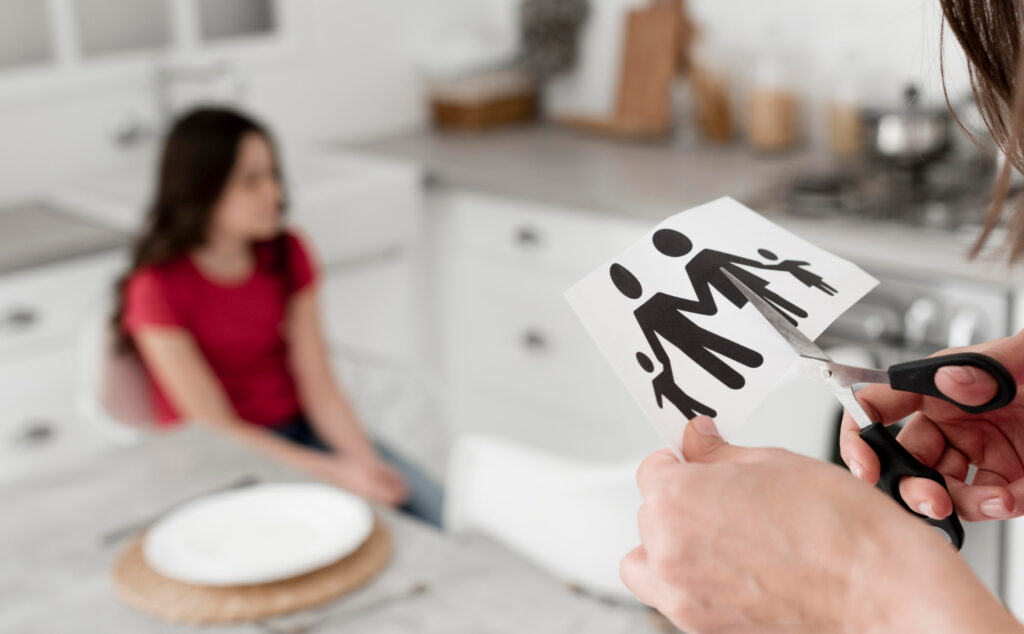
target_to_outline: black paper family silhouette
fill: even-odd
[[[686,394],[676,383],[669,357],[659,337],[673,345],[726,386],[734,390],[744,387],[745,378],[719,355],[750,368],[757,368],[764,362],[761,354],[697,325],[684,314],[713,315],[719,311],[712,290],[717,291],[739,309],[748,301],[723,272],[728,271],[776,309],[792,324],[807,316],[807,312],[771,290],[769,282],[746,268],[788,272],[805,286],[815,288],[829,295],[835,295],[836,289],[810,270],[808,262],[792,260],[777,261],[779,257],[765,248],[757,251],[765,262],[710,249],[703,249],[691,258],[684,268],[696,294],[696,299],[686,299],[659,292],[655,293],[634,310],[634,315],[656,359],[661,363],[662,370],[651,379],[656,401],[661,409],[666,398],[688,419],[700,414],[717,416],[716,410]],[[669,257],[680,257],[692,252],[693,244],[683,233],[670,229],[661,229],[653,235],[652,242],[660,253]],[[618,263],[611,265],[609,272],[613,284],[627,299],[638,300],[643,294],[642,284],[633,273]],[[654,363],[648,355],[641,351],[636,353],[637,362],[648,374],[655,371]]]

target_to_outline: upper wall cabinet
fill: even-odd
[[[290,39],[280,0],[0,0],[0,105],[27,97],[52,98],[55,93],[82,94],[83,90],[104,90],[116,81],[141,78],[163,62],[214,58],[223,61],[282,59],[296,44]]]
[[[273,3],[269,0],[196,0],[199,38],[203,42],[210,43],[237,38],[271,34],[276,27]]]
[[[53,62],[54,55],[47,4],[38,0],[0,0],[0,72],[10,68],[36,66]]]
[[[80,52],[85,59],[115,53],[125,53],[139,51],[155,51],[167,49],[172,45],[172,13],[168,0],[75,0],[73,10]]]

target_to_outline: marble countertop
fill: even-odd
[[[457,134],[432,131],[418,131],[344,147],[422,165],[431,184],[474,191],[599,214],[608,213],[650,227],[671,214],[726,195],[756,209],[795,234],[869,268],[992,285],[1009,291],[1024,288],[1024,267],[1008,268],[1001,255],[990,250],[973,262],[965,257],[977,230],[969,228],[957,233],[852,217],[805,218],[779,213],[773,207],[772,190],[796,174],[828,164],[828,156],[808,150],[773,156],[754,153],[740,144],[710,146],[682,140],[645,144],[622,142],[541,125],[507,128],[479,134]]]
[[[248,478],[263,482],[303,480],[300,476],[202,428],[196,427],[167,436],[149,439],[140,446],[113,450],[101,460],[32,479],[0,486],[4,520],[0,524],[0,632],[22,634],[64,632],[183,632],[201,629],[158,622],[119,603],[113,592],[108,573],[112,562],[132,533],[131,528],[181,503]],[[380,511],[395,540],[395,555],[388,567],[365,587],[324,606],[262,622],[205,628],[200,631],[263,634],[286,632],[527,632],[536,633],[576,631],[622,633],[663,631],[664,622],[641,606],[609,604],[576,592],[484,537],[447,535],[389,510]],[[409,593],[419,584],[426,584],[426,592],[414,595]]]

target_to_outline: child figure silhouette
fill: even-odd
[[[656,401],[659,408],[664,408],[663,399],[669,400],[687,419],[691,419],[701,413],[711,417],[717,416],[716,410],[698,401],[684,392],[675,382],[669,366],[661,372],[651,381]],[[636,352],[636,358],[639,364],[646,372],[650,373],[654,372],[654,365],[651,359],[642,352]]]
[[[762,268],[766,269],[786,271],[792,274],[795,278],[806,286],[816,288],[833,297],[837,291],[834,287],[824,282],[822,277],[805,268],[810,264],[804,261],[786,260],[773,265],[767,265]],[[768,261],[775,261],[779,257],[771,251],[763,248],[758,250],[758,253]]]

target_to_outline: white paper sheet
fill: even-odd
[[[788,345],[721,273],[722,266],[790,316],[805,335],[815,340],[836,318],[878,284],[876,280],[856,266],[797,237],[731,198],[722,198],[668,218],[637,242],[574,285],[565,295],[592,337],[668,445],[678,454],[686,421],[698,413],[712,413],[723,436],[728,440],[778,382],[797,356]]]

